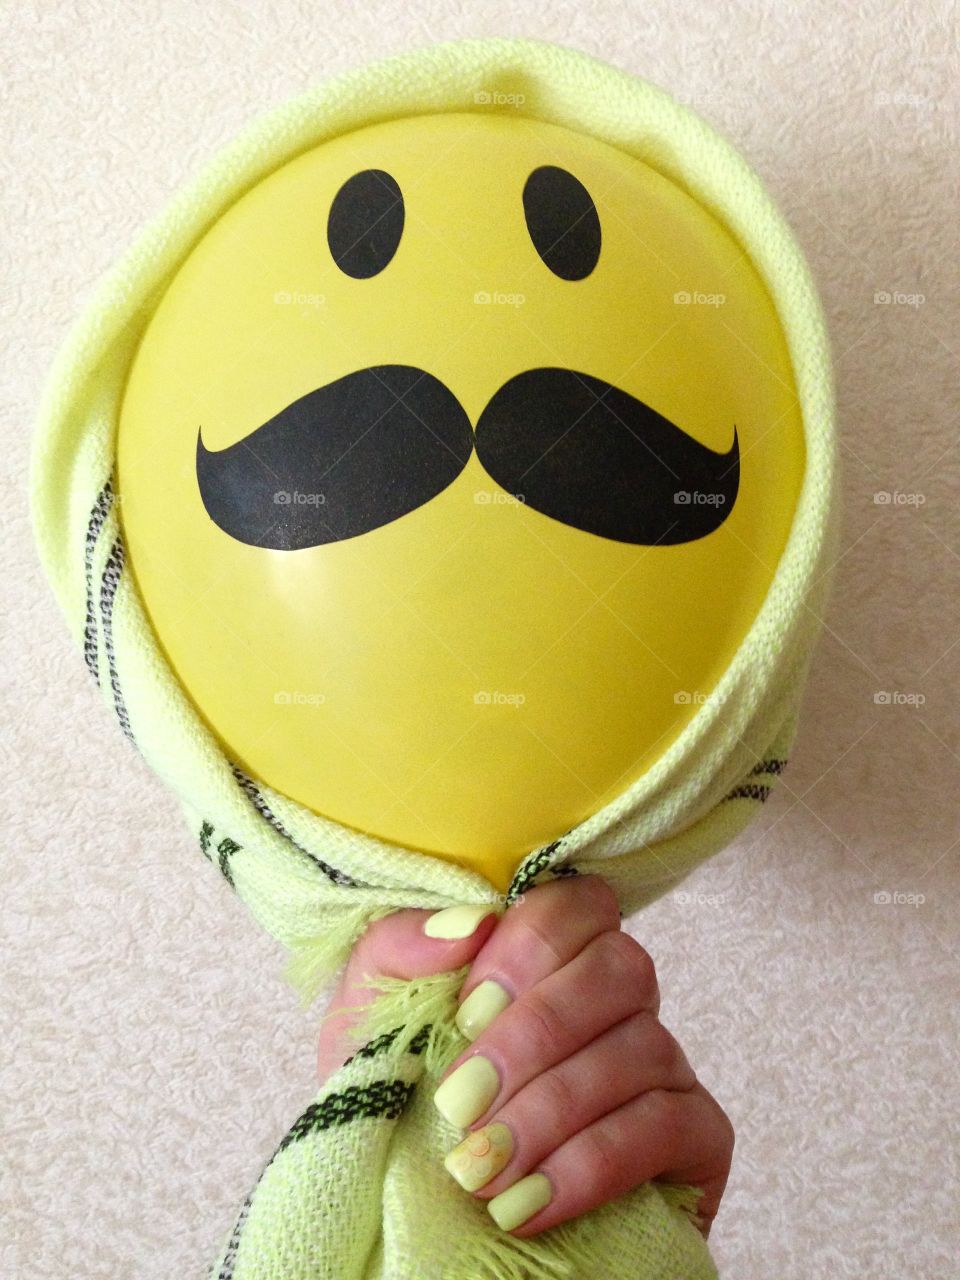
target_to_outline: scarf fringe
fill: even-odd
[[[427,1075],[438,1076],[467,1043],[454,1022],[458,994],[469,971],[469,965],[460,969],[408,980],[379,975],[366,977],[370,989],[380,992],[369,1004],[352,1007],[356,1011],[364,1011],[360,1033],[365,1040],[396,1032],[390,1053],[397,1056],[407,1051],[411,1043],[420,1035],[425,1036],[422,1061]]]
[[[290,951],[282,976],[297,991],[302,1009],[308,1008],[328,982],[347,961],[356,943],[371,923],[395,912],[393,905],[374,909],[366,905],[341,909],[334,923],[322,934],[294,937],[289,944]]]
[[[585,1280],[607,1274],[609,1255],[604,1246],[605,1232],[600,1220],[586,1215],[555,1226],[547,1233],[525,1239],[517,1238],[505,1233],[482,1237],[471,1237],[464,1242],[467,1248],[463,1255],[464,1274],[475,1280]],[[696,1225],[695,1208],[702,1192],[697,1188],[656,1184],[656,1189],[671,1209],[682,1213]]]
[[[481,1237],[468,1236],[462,1243],[458,1263],[472,1280],[585,1280],[607,1275],[610,1261],[604,1224],[598,1216],[582,1215],[552,1228],[549,1232],[525,1239],[517,1238],[505,1233]],[[670,1210],[681,1214],[697,1227],[696,1206],[703,1191],[697,1188],[656,1183],[652,1190],[661,1196]]]

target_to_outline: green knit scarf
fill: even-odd
[[[440,858],[390,844],[315,814],[244,773],[209,732],[163,657],[126,564],[114,476],[116,426],[128,371],[142,334],[166,287],[200,237],[229,206],[267,174],[323,140],[380,120],[455,110],[488,94],[505,94],[513,112],[588,133],[646,162],[698,199],[749,252],[774,302],[788,343],[805,426],[807,466],[792,530],[765,602],[718,686],[659,762],[604,809],[518,862],[506,902],[552,876],[597,873],[613,885],[625,917],[664,892],[735,837],[766,799],[789,754],[802,686],[818,627],[832,545],[834,473],[833,401],[827,340],[816,294],[801,252],[763,187],[743,159],[704,122],[656,87],[575,51],[528,40],[488,39],[437,45],[328,80],[250,127],[172,202],[104,281],[59,354],[45,392],[32,456],[31,499],[39,555],[75,640],[122,730],[178,798],[197,843],[258,920],[290,952],[286,974],[307,1005],[336,973],[369,923],[397,909],[501,901],[482,875]],[[368,1011],[365,1046],[329,1078],[280,1143],[227,1234],[211,1276],[216,1280],[598,1280],[699,1280],[716,1274],[708,1249],[690,1217],[696,1190],[650,1183],[578,1218],[522,1241],[498,1230],[482,1203],[462,1191],[442,1167],[442,1157],[460,1138],[431,1103],[437,1077],[466,1045],[452,1021],[464,970],[408,983],[384,979],[381,997]]]

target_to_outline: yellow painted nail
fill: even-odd
[[[490,905],[456,905],[441,910],[428,917],[424,924],[424,934],[429,937],[448,940],[465,938],[474,933],[480,922],[495,910]]]
[[[490,1060],[478,1053],[463,1063],[439,1086],[434,1095],[434,1101],[437,1108],[446,1119],[455,1126],[466,1128],[485,1112],[499,1091],[500,1083],[497,1071]]]
[[[510,1128],[498,1122],[469,1133],[465,1139],[448,1153],[444,1160],[445,1167],[465,1191],[473,1192],[486,1184],[508,1164],[513,1152],[513,1140]]]
[[[488,1026],[491,1021],[511,1003],[511,997],[500,984],[492,980],[485,980],[475,988],[459,1007],[455,1020],[458,1027],[466,1038],[472,1041]]]
[[[522,1179],[487,1203],[487,1208],[497,1224],[502,1230],[509,1231],[521,1225],[550,1202],[553,1195],[549,1179],[543,1173],[534,1173]]]

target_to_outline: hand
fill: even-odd
[[[489,915],[469,938],[444,943],[421,936],[425,911],[401,911],[372,926],[356,948],[330,1008],[364,998],[356,977],[366,971],[412,977],[472,963],[460,995],[459,1025],[473,1041],[445,1072],[435,1098],[447,1118],[470,1131],[446,1158],[447,1167],[465,1189],[486,1202],[499,1225],[522,1239],[590,1210],[651,1179],[697,1185],[703,1192],[697,1211],[707,1235],[727,1182],[735,1139],[725,1113],[698,1081],[677,1042],[658,1020],[659,993],[652,961],[642,946],[621,930],[616,895],[599,876],[560,879],[535,887],[498,919]],[[336,1065],[343,1060],[335,1018],[321,1036],[321,1063]]]

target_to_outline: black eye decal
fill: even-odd
[[[549,269],[560,278],[571,281],[583,279],[592,272],[598,261],[601,243],[601,228],[596,208],[589,193],[580,181],[567,171],[555,166],[541,166],[530,174],[523,191],[524,214],[530,237],[539,255]]]
[[[339,268],[352,278],[363,279],[375,276],[385,268],[396,253],[404,227],[404,200],[398,184],[389,173],[378,169],[369,169],[356,173],[342,185],[332,203],[328,219],[327,236],[331,253]]]

